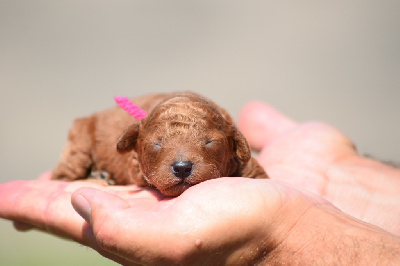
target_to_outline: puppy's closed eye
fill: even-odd
[[[211,147],[215,145],[215,140],[208,140],[205,142],[205,146],[207,147]]]
[[[219,146],[223,144],[223,140],[219,139],[210,139],[205,141],[205,147],[208,148],[214,148]]]
[[[162,143],[159,141],[155,141],[157,142],[153,142],[151,145],[151,146],[153,149],[153,150],[157,151],[161,150],[162,146]]]

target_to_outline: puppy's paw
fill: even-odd
[[[100,170],[92,170],[89,175],[87,179],[90,182],[106,185],[115,185],[115,180],[112,179],[110,174],[106,171]]]

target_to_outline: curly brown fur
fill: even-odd
[[[91,172],[107,172],[101,177],[107,177],[108,181],[117,185],[134,184],[141,186],[153,186],[166,196],[177,196],[191,186],[206,180],[226,176],[240,176],[254,178],[269,178],[263,169],[252,156],[246,140],[236,127],[228,113],[211,101],[199,95],[188,92],[186,93],[154,94],[132,99],[134,103],[147,111],[149,116],[139,122],[119,107],[103,111],[86,118],[77,119],[70,130],[67,143],[60,160],[53,172],[53,179],[73,180],[87,178]]]

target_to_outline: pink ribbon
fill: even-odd
[[[133,103],[126,97],[115,96],[114,98],[116,102],[120,107],[126,111],[133,117],[138,120],[140,120],[146,117],[147,114],[145,110],[142,109]]]

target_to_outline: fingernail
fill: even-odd
[[[84,197],[80,195],[76,195],[75,197],[72,197],[71,202],[73,206],[73,207],[78,214],[90,224],[91,224],[91,206],[88,201]]]

